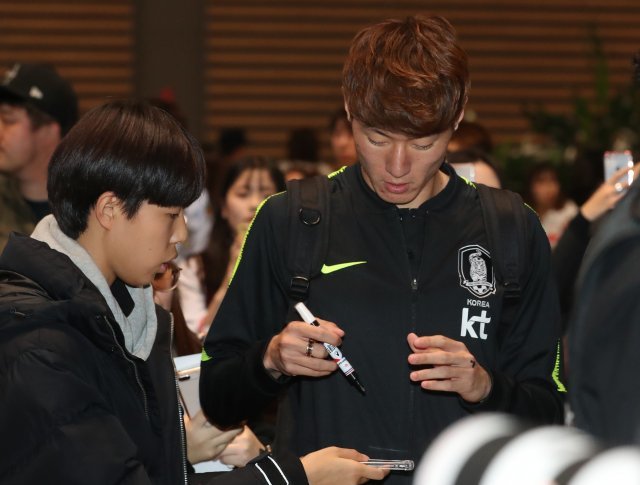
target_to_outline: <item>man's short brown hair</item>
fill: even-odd
[[[466,103],[469,81],[467,55],[457,42],[454,29],[446,19],[438,16],[412,16],[402,20],[391,19],[364,29],[355,36],[343,69],[343,93],[350,115],[365,125],[417,138],[442,132],[454,126]]]

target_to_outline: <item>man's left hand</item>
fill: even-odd
[[[466,401],[472,403],[480,402],[488,396],[491,390],[491,379],[487,371],[477,363],[476,359],[468,350],[465,344],[441,335],[419,337],[414,333],[410,333],[407,339],[412,352],[408,358],[409,364],[420,367],[429,366],[410,372],[411,381],[420,382],[421,388],[436,391],[456,392]]]

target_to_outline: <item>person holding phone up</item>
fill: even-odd
[[[630,167],[625,163],[614,171],[609,173],[605,180],[580,207],[575,217],[571,220],[553,252],[552,259],[556,282],[559,292],[561,309],[563,316],[563,334],[567,334],[569,317],[573,302],[574,286],[582,260],[592,235],[602,217],[612,210],[625,194],[630,182],[632,183],[640,172],[640,163]]]

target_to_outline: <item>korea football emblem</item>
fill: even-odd
[[[478,245],[469,245],[459,249],[458,254],[458,270],[460,281],[460,285],[465,288],[475,296],[481,298],[485,297],[496,292],[495,281],[493,269],[490,254],[485,249]]]

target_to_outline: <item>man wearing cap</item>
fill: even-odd
[[[52,154],[61,139],[77,120],[78,110],[77,97],[69,82],[61,78],[53,68],[45,64],[14,64],[6,74],[0,85],[0,251],[4,248],[10,232],[15,231],[30,234],[38,221],[50,212],[47,196],[47,168]]]

